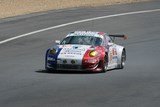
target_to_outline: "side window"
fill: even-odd
[[[102,45],[106,47],[107,47],[108,43],[108,41],[106,37],[107,36],[104,36],[103,43]]]
[[[95,46],[98,46],[103,45],[103,42],[101,38],[95,38]]]
[[[111,38],[107,35],[105,35],[106,38],[108,42],[112,43],[113,42]]]

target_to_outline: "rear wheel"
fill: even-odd
[[[122,69],[123,69],[125,64],[126,58],[126,53],[124,49],[122,52],[121,58],[121,62],[119,68]]]

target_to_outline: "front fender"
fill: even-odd
[[[47,49],[46,53],[45,54],[45,68],[47,68],[47,56],[50,49]]]

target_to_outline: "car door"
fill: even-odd
[[[117,59],[118,61],[117,54],[116,45],[109,36],[106,36],[106,38],[108,42],[107,46],[108,44],[107,48],[108,46],[108,64],[112,66],[113,64],[113,66],[117,64]]]

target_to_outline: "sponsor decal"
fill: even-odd
[[[115,48],[112,49],[112,54],[115,55],[117,55],[117,52]]]
[[[50,61],[55,61],[55,59],[51,57],[48,57],[47,60]]]
[[[102,33],[99,34],[98,32],[86,31],[75,31],[75,32],[68,35],[69,36],[88,36],[101,37],[103,40],[104,36],[103,38]],[[104,34],[104,33],[103,32],[103,34]]]
[[[117,59],[117,52],[115,48],[113,48],[110,52],[109,57],[110,55],[110,62],[115,62],[113,60]]]
[[[65,55],[66,58],[72,58],[76,56],[73,55]]]
[[[78,49],[78,46],[73,46],[73,49]]]
[[[87,31],[76,31],[75,34],[77,35],[88,36],[92,36],[96,34],[95,32]]]
[[[73,46],[70,48],[66,47],[61,50],[63,51],[59,54],[63,54],[66,55],[64,54],[69,55],[82,55],[82,54],[85,50],[86,49],[80,46]]]
[[[65,64],[65,61],[63,63],[63,60],[68,60],[67,61],[66,65],[67,64],[77,64],[81,65],[82,64],[82,60],[85,53],[90,46],[84,46],[76,45],[72,45],[72,46],[68,48],[69,47],[66,47],[62,48],[62,49],[59,55],[58,54],[58,59],[63,59],[61,61],[57,61],[58,64]]]

